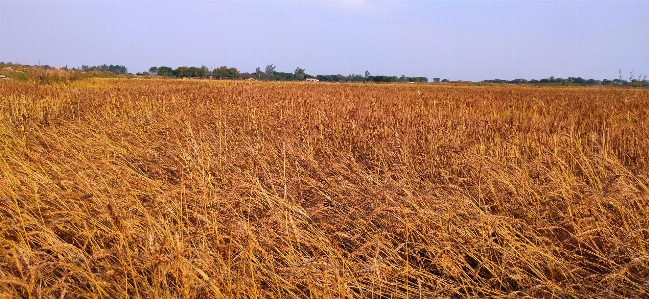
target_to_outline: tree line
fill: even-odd
[[[389,76],[382,75],[374,76],[370,75],[369,71],[366,71],[364,75],[358,74],[340,75],[342,74],[320,75],[313,75],[307,74],[303,68],[298,67],[292,72],[285,72],[277,71],[275,65],[271,64],[266,66],[263,70],[258,66],[254,73],[240,72],[237,68],[224,66],[210,70],[206,66],[196,67],[192,67],[182,66],[175,69],[167,66],[151,67],[148,72],[140,73],[136,75],[149,75],[176,78],[203,78],[226,79],[251,79],[269,81],[302,81],[311,78],[326,82],[425,82],[429,82],[427,77]]]
[[[128,74],[128,70],[125,66],[121,65],[108,65],[104,64],[99,66],[94,66],[82,65],[81,69],[85,72],[100,71],[98,72],[106,71],[111,72],[115,74]]]
[[[298,67],[292,72],[285,72],[277,71],[275,65],[271,64],[266,66],[263,70],[258,66],[254,73],[242,72],[233,67],[221,66],[210,71],[206,66],[196,67],[192,67],[182,66],[175,69],[166,66],[156,67],[151,67],[147,73],[138,73],[138,75],[153,75],[176,78],[204,78],[227,79],[251,79],[269,81],[303,81],[310,78],[325,82],[379,82],[424,83],[429,82],[428,77],[409,77],[404,75],[400,76],[372,75],[367,71],[363,74],[354,74],[344,75],[340,74],[318,75],[313,75],[307,74],[303,68]],[[594,79],[585,79],[581,77],[556,78],[553,76],[543,79],[524,79],[504,80],[500,79],[486,80],[481,81],[482,83],[499,84],[527,84],[584,85],[641,86],[649,86],[646,75],[634,77],[632,70],[628,80],[622,79],[622,71],[620,70],[618,79],[611,80],[607,79],[598,80]],[[440,83],[451,82],[449,79],[433,78],[432,83]]]
[[[424,83],[429,82],[427,77],[390,76],[380,75],[372,76],[368,70],[363,74],[349,74],[311,75],[306,73],[305,69],[298,67],[292,72],[285,72],[277,71],[275,65],[271,64],[266,66],[263,70],[258,66],[253,73],[241,72],[236,68],[223,66],[210,70],[207,66],[195,67],[182,66],[175,69],[167,66],[151,67],[148,72],[140,72],[134,75],[139,76],[157,76],[175,78],[250,79],[269,81],[303,81],[310,78],[325,82],[399,82],[406,83],[411,82]],[[126,66],[120,65],[102,65],[94,66],[82,65],[81,68],[53,67],[46,65],[36,65],[32,66],[0,61],[0,70],[5,77],[21,80],[27,80],[31,77],[40,78],[59,77],[63,76],[69,80],[76,80],[85,78],[96,77],[133,76],[128,70]],[[569,85],[581,85],[585,86],[594,85],[644,87],[649,87],[649,82],[646,75],[635,76],[632,69],[627,80],[623,79],[622,70],[620,70],[618,79],[586,79],[579,77],[558,78],[553,76],[543,79],[522,79],[507,80],[497,79],[480,81],[480,83],[496,84]],[[433,78],[431,82],[436,83],[452,82],[447,79]],[[27,68],[31,72],[25,73],[10,69],[14,67]],[[64,71],[70,73],[64,76],[60,73],[53,73],[52,71]],[[40,71],[36,70],[50,71],[49,73]]]
[[[594,79],[585,79],[581,77],[556,78],[552,76],[548,78],[538,80],[534,79],[528,80],[524,79],[504,80],[498,79],[481,81],[485,83],[502,84],[543,84],[566,85],[596,86],[597,85],[622,86],[649,87],[649,83],[646,75],[634,77],[633,73],[632,71],[628,80],[622,79],[621,71],[618,79],[611,80],[607,79],[598,80]]]

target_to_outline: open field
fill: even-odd
[[[0,81],[0,297],[189,298],[432,298],[436,297],[647,298],[649,286],[649,89],[498,87],[421,85],[367,85],[151,80],[98,79],[48,85]]]

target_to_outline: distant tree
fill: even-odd
[[[305,76],[305,70],[299,67],[298,66],[294,72],[295,78],[295,79],[299,81],[300,81],[304,80]]]
[[[182,78],[188,77],[189,69],[189,67],[185,66],[181,66],[174,70],[173,71],[173,77]]]
[[[350,77],[351,77],[349,81],[354,82],[363,82],[365,79],[363,75],[357,74],[355,75],[350,75]]]
[[[243,73],[239,73],[238,78],[243,79],[250,79],[257,78],[257,75],[255,73],[241,72]]]
[[[214,77],[218,79],[225,78],[227,78],[227,72],[228,68],[226,66],[222,66],[214,69],[213,72]]]
[[[317,75],[316,77],[319,81],[330,82],[339,82],[348,81],[348,77],[344,76],[340,74],[336,74],[338,75]]]
[[[158,72],[158,68],[154,66],[155,67],[152,67],[149,69],[149,73],[152,75],[156,75]]]
[[[587,82],[588,81],[580,77],[576,77],[578,78],[569,78],[571,82],[572,83],[576,84],[585,85]]]
[[[82,70],[86,72],[96,71],[101,72],[111,72],[115,74],[127,74],[128,72],[127,68],[125,66],[121,65],[110,65],[102,64],[104,65],[97,66],[93,66],[91,67],[86,65],[82,65]],[[67,70],[67,66],[61,69]]]
[[[290,81],[295,80],[295,75],[294,73],[280,72],[276,72],[278,71],[274,72],[273,79],[279,81]]]
[[[125,66],[119,65],[109,65],[107,70],[116,74],[127,74],[128,72],[127,68]],[[66,67],[67,69],[67,66]]]
[[[166,66],[162,66],[158,68],[157,69],[157,74],[161,76],[169,77],[173,76],[173,72],[174,72],[172,68]]]
[[[261,79],[262,73],[261,69],[259,68],[261,67],[257,67],[255,73],[256,74],[258,79]]]
[[[444,79],[440,82],[449,82],[449,80],[448,79]]]
[[[438,83],[440,82],[440,78],[433,78],[433,82]]]
[[[372,81],[377,82],[394,82],[396,78],[397,77],[392,76],[388,76],[380,75],[378,76],[373,76]]]
[[[240,73],[237,68],[232,67],[234,68],[228,68],[228,75],[227,75],[229,79],[235,79],[240,78]]]
[[[189,67],[186,72],[184,76],[184,77],[191,78],[202,77],[200,74],[201,69],[196,67]]]
[[[275,72],[276,66],[275,66],[272,64],[266,66],[265,71],[266,75],[267,75],[272,78],[275,74]]]
[[[370,72],[366,70],[364,76],[365,74],[364,78],[364,82],[367,82],[368,81],[370,76]]]
[[[210,72],[209,71],[208,67],[207,67],[203,65],[197,70],[197,73],[198,77],[202,78],[206,78]]]
[[[222,67],[216,68],[213,70],[213,74],[216,78],[220,79],[224,78],[229,79],[236,79],[240,77],[240,72],[235,68],[229,68],[225,66],[220,66]]]

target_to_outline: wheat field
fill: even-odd
[[[0,298],[455,298],[476,297],[513,298],[648,298],[649,282],[649,89],[510,86],[327,84],[181,80],[91,79],[67,83],[41,84],[0,81]]]

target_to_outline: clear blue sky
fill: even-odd
[[[118,64],[127,66],[130,72],[144,71],[153,66],[207,66],[211,68],[224,65],[248,72],[273,63],[278,71],[293,72],[298,65],[309,74],[361,74],[368,70],[374,75],[421,76],[468,80],[563,77],[569,76],[599,79],[616,79],[621,68],[626,80],[633,68],[636,75],[649,73],[649,1],[375,1],[369,0],[299,1],[28,1],[0,0],[0,61],[74,67],[83,65]]]

